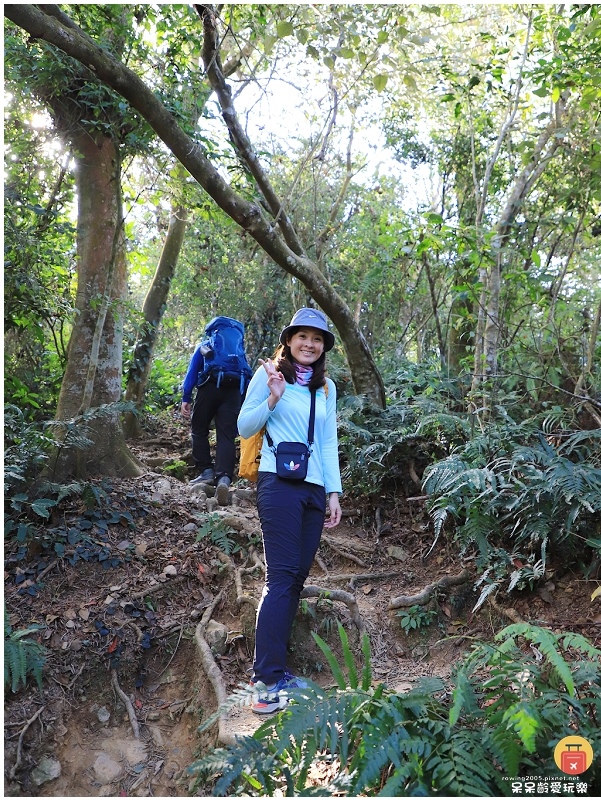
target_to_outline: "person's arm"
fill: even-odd
[[[283,374],[276,370],[271,359],[265,361],[259,359],[262,368],[257,369],[250,383],[238,419],[238,429],[241,436],[247,438],[257,433],[265,424],[275,409],[285,390],[286,383]]]
[[[181,413],[184,418],[189,418],[191,413],[191,404],[193,391],[197,384],[199,374],[202,370],[204,366],[204,359],[200,350],[200,344],[195,350],[189,364],[187,372],[182,385],[182,396]]]
[[[321,456],[324,482],[327,495],[336,494],[335,505],[342,490],[338,450],[337,424],[336,413],[336,386],[332,380],[328,379],[328,392],[326,400],[326,417],[323,432],[323,439],[320,443]]]
[[[324,523],[324,527],[328,529],[336,527],[341,522],[342,513],[339,500],[339,496],[337,492],[331,492],[328,497],[328,503],[330,514],[328,521]]]

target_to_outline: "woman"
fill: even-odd
[[[264,435],[257,486],[257,502],[263,537],[266,567],[266,580],[257,614],[255,654],[252,683],[264,685],[251,708],[256,714],[269,714],[286,705],[288,689],[301,688],[307,685],[286,670],[287,646],[303,586],[318,548],[323,527],[332,528],[339,524],[341,517],[339,494],[342,490],[338,457],[335,384],[325,376],[326,352],[332,349],[335,340],[323,312],[310,308],[301,308],[280,334],[280,344],[272,360],[263,361],[251,381],[238,420],[240,436],[251,437],[265,426],[273,445]],[[305,480],[288,480],[277,476],[275,450],[279,442],[307,443],[312,392],[315,392],[315,418],[314,437]],[[326,499],[330,512],[329,521],[325,523]]]

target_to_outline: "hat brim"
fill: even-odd
[[[283,329],[280,335],[280,342],[283,346],[287,344],[287,338],[300,328],[311,328],[320,332],[324,337],[324,351],[328,352],[333,349],[335,342],[335,337],[330,331],[311,325],[304,325],[290,325]]]

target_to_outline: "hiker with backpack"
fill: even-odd
[[[229,489],[234,473],[236,458],[237,417],[252,373],[246,357],[244,343],[244,324],[229,317],[217,316],[206,326],[204,339],[194,351],[183,384],[181,411],[183,417],[191,420],[192,455],[198,474],[190,483],[205,483],[216,486],[217,502],[221,505],[228,505]],[[209,429],[214,419],[216,432],[216,457],[213,465],[209,441]],[[191,402],[195,388],[196,394],[193,407]]]
[[[251,685],[258,684],[251,710],[258,714],[269,714],[285,706],[288,690],[306,687],[306,683],[286,670],[287,646],[302,590],[318,548],[323,528],[332,528],[339,524],[341,517],[339,498],[341,487],[336,421],[336,387],[332,380],[325,376],[326,352],[331,350],[335,341],[323,312],[312,308],[301,308],[280,334],[280,344],[271,360],[260,360],[261,366],[253,376],[238,418],[238,428],[242,437],[253,437],[264,428],[257,482],[257,503],[262,530],[266,570],[265,584],[257,612],[255,650]],[[329,521],[324,523],[327,504],[330,512]]]

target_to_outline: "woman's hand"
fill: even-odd
[[[286,382],[283,374],[276,369],[272,359],[263,360],[259,358],[259,362],[264,368],[268,377],[267,382],[267,386],[270,392],[270,396],[268,399],[269,408],[272,410],[283,395],[286,387]]]
[[[191,417],[191,403],[182,401],[181,406],[181,412],[183,418],[188,419]]]
[[[328,521],[324,523],[324,528],[330,529],[335,527],[341,522],[342,513],[339,501],[338,493],[332,492],[329,496],[328,501],[330,516]]]

